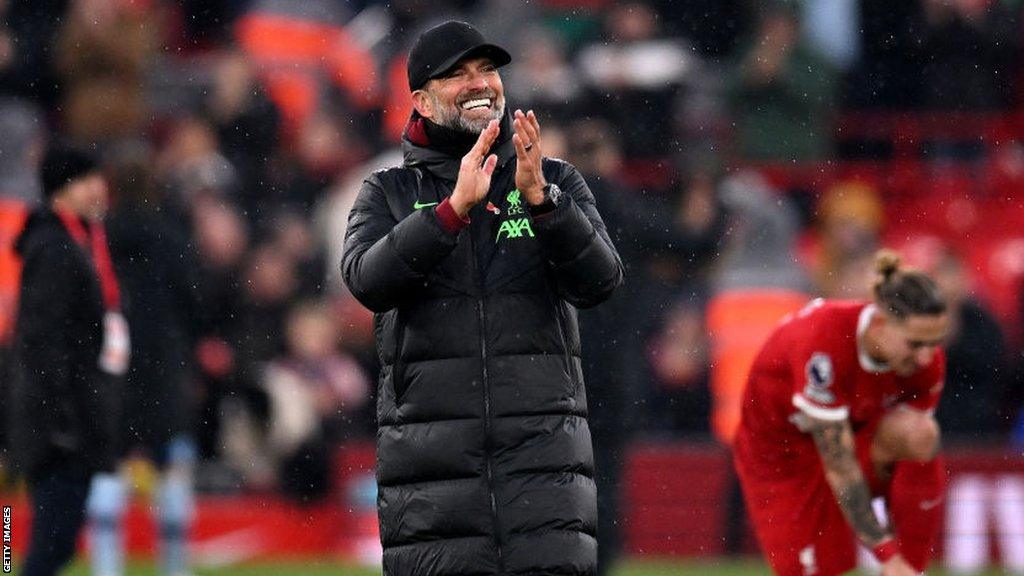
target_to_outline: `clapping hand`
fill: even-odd
[[[515,175],[516,186],[530,205],[538,205],[544,202],[544,187],[546,183],[542,169],[542,155],[540,143],[540,129],[538,120],[532,110],[525,114],[520,110],[515,110],[513,124],[514,131],[513,140],[517,157],[517,167]]]
[[[476,143],[473,147],[462,159],[459,174],[450,200],[452,207],[459,216],[464,217],[471,208],[487,196],[490,186],[491,180],[498,158],[495,154],[486,155],[499,134],[500,129],[498,120],[492,120],[480,134]]]

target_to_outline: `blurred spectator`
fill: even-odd
[[[871,278],[874,252],[879,248],[879,236],[885,221],[884,205],[877,191],[869,185],[852,182],[840,182],[828,189],[821,199],[816,209],[818,226],[817,251],[811,264],[819,293],[829,298],[867,297],[869,286],[862,278]]]
[[[1007,108],[1013,101],[1013,84],[1019,71],[1020,8],[1017,2],[1001,0],[921,0],[914,2],[893,3],[882,0],[866,0],[861,3],[863,61],[849,86],[848,102],[855,107],[885,107],[906,109],[961,110],[989,110]]]
[[[220,202],[227,202],[244,206],[247,198],[244,194],[252,191],[242,189],[238,172],[230,161],[221,153],[216,132],[209,122],[197,116],[186,116],[176,120],[169,128],[169,133],[156,159],[158,176],[162,184],[170,188],[166,207],[183,215],[196,210],[202,204],[200,196],[209,196]]]
[[[1012,104],[1014,75],[1013,62],[1020,44],[1021,25],[1019,3],[1002,0],[921,0],[923,11],[923,21],[912,29],[917,32],[914,42],[920,58],[921,106],[926,109],[949,110],[990,110],[1007,108]]]
[[[580,311],[581,342],[596,463],[601,471],[597,478],[599,498],[599,569],[606,575],[620,552],[619,481],[627,444],[635,432],[660,426],[650,422],[650,415],[673,409],[656,401],[651,370],[647,362],[646,345],[664,322],[666,304],[692,289],[692,278],[712,258],[725,221],[713,197],[707,209],[689,218],[684,217],[689,201],[644,195],[624,183],[621,173],[624,159],[612,126],[600,120],[581,119],[569,125],[566,157],[585,176],[605,219],[606,229],[619,250],[628,279],[621,290],[600,307]],[[690,202],[700,195],[692,194]]]
[[[122,458],[136,452],[152,460],[160,472],[153,509],[158,517],[161,564],[164,574],[184,574],[187,569],[186,541],[193,508],[192,476],[197,454],[194,441],[196,385],[192,361],[201,318],[196,259],[189,241],[171,215],[162,209],[163,201],[152,167],[152,152],[143,144],[125,145],[116,152],[111,180],[115,201],[108,222],[112,258],[121,283],[132,338],[133,357],[126,381],[120,447]],[[94,485],[89,510],[92,526],[92,564],[94,574],[124,574],[123,521],[129,499],[123,474]]]
[[[545,154],[549,154],[553,158],[563,158],[567,155],[570,137],[565,126],[557,118],[548,118],[538,114],[538,116],[544,124]]]
[[[53,576],[73,557],[91,483],[113,473],[116,461],[117,429],[120,413],[121,379],[127,368],[130,351],[128,328],[122,315],[118,279],[113,268],[102,221],[107,209],[107,186],[95,158],[83,150],[53,145],[47,152],[41,167],[45,204],[34,211],[15,245],[24,262],[14,343],[9,395],[4,421],[9,428],[11,451],[16,468],[27,480],[33,513],[31,538],[21,572],[26,576]]]
[[[799,220],[795,207],[756,172],[745,171],[731,175],[721,183],[721,198],[730,216],[729,236],[715,275],[715,290],[719,291],[758,287],[771,287],[809,292],[810,285],[805,271],[795,258],[796,235],[799,231]]]
[[[510,64],[503,78],[506,94],[524,110],[533,109],[564,118],[572,109],[582,93],[582,84],[575,69],[568,62],[564,42],[550,29],[538,25],[521,32],[516,40],[518,57]]]
[[[231,353],[232,369],[219,394],[218,402],[212,406],[221,422],[216,434],[226,461],[247,483],[264,488],[271,488],[276,478],[273,455],[260,449],[259,441],[268,422],[270,407],[266,390],[263,386],[263,367],[267,360],[283,353],[286,348],[285,320],[288,309],[297,296],[298,280],[295,262],[284,249],[271,242],[266,241],[255,246],[242,266],[237,304],[225,330],[225,342]]]
[[[241,268],[249,243],[249,235],[245,221],[233,206],[215,198],[201,196],[195,199],[192,221],[197,252],[199,256],[199,286],[201,298],[203,321],[200,332],[206,335],[197,345],[197,362],[201,378],[200,416],[197,434],[200,444],[200,453],[207,458],[217,454],[217,440],[220,433],[222,400],[236,388],[237,354],[232,338],[239,310]]]
[[[379,90],[375,63],[371,55],[345,25],[351,16],[348,5],[331,0],[308,0],[301,2],[282,0],[253,0],[236,23],[235,30],[240,46],[256,64],[268,93],[283,113],[285,137],[290,137],[313,115],[330,103],[330,91],[336,90],[347,109],[367,112],[376,104]]]
[[[224,155],[237,169],[243,190],[247,191],[247,196],[261,197],[260,188],[264,186],[268,164],[276,149],[279,135],[280,114],[267,97],[257,79],[254,67],[246,55],[239,51],[232,50],[225,53],[214,66],[213,85],[204,105],[206,116],[212,124]]]
[[[278,247],[295,263],[298,286],[295,293],[304,298],[318,296],[325,291],[326,273],[328,266],[324,250],[318,241],[310,224],[300,215],[293,212],[282,211],[272,224],[271,242]]]
[[[92,143],[139,135],[147,118],[143,89],[144,72],[160,45],[159,24],[154,5],[124,0],[71,0],[67,14],[57,36],[53,65],[61,79],[64,91],[62,110],[66,133],[80,142]]]
[[[196,197],[192,205],[193,228],[195,232],[195,239],[201,259],[201,268],[207,272],[206,276],[229,276],[238,272],[242,259],[248,247],[249,234],[244,221],[235,207],[219,198],[207,196]]]
[[[832,116],[835,111],[835,73],[827,62],[810,51],[799,35],[799,18],[795,7],[782,4],[771,4],[763,10],[754,41],[733,73],[731,84],[731,101],[735,127],[735,151],[743,160],[785,162],[829,159],[832,155]]]
[[[38,166],[45,142],[45,128],[43,113],[38,107],[27,101],[10,98],[0,98],[0,134],[4,135],[0,143],[0,198],[19,202],[29,206],[36,206],[41,201],[41,187],[37,174]]]
[[[969,277],[960,256],[948,247],[940,253],[930,272],[948,300],[950,315],[950,329],[946,342],[947,370],[944,389],[936,416],[945,437],[963,441],[990,441],[996,433],[1007,431],[1012,425],[1014,414],[1005,406],[1000,405],[1007,392],[1006,387],[1010,379],[1007,347],[1000,325],[994,317],[972,294]]]
[[[369,404],[370,379],[353,357],[339,351],[339,330],[328,308],[320,303],[308,302],[294,306],[289,312],[286,325],[287,339],[287,353],[268,363],[263,381],[270,400],[270,416],[267,442],[270,450],[277,460],[279,485],[286,493],[296,498],[313,499],[326,495],[333,486],[332,459],[338,444],[360,435],[365,428],[363,408]]]
[[[811,287],[805,272],[794,256],[799,222],[795,208],[755,172],[741,172],[725,179],[721,185],[721,197],[729,213],[729,229],[722,255],[715,269],[707,315],[708,332],[712,343],[711,351],[712,429],[717,438],[726,444],[731,444],[739,422],[742,396],[749,368],[760,347],[781,318],[806,303]]]
[[[728,212],[720,196],[720,177],[705,166],[693,168],[678,183],[678,197],[668,200],[675,203],[670,225],[677,235],[647,259],[646,280],[654,291],[645,296],[659,303],[656,307],[648,304],[646,315],[648,319],[643,351],[651,367],[647,369],[652,388],[648,397],[649,416],[661,430],[703,435],[709,432],[710,395],[708,385],[708,341],[704,325],[709,296],[709,281],[714,273],[714,261],[720,258],[727,245]]]
[[[42,193],[38,177],[38,166],[44,143],[44,129],[41,111],[28,102],[8,97],[0,97],[0,134],[4,135],[0,143],[0,374],[6,374],[10,345],[16,318],[21,262],[15,250],[15,242],[28,216],[30,209],[40,202]],[[0,404],[7,404],[8,386],[0,386]],[[0,448],[5,444],[5,428],[0,425]]]
[[[9,6],[8,0],[0,0],[0,80],[5,81],[1,84],[14,84],[14,78],[16,63],[15,38],[7,22],[7,13]]]
[[[699,285],[690,293],[679,296],[665,312],[666,316],[658,332],[651,337],[648,343],[647,355],[654,378],[653,383],[655,400],[650,402],[651,417],[656,418],[661,429],[690,436],[705,437],[710,429],[709,417],[711,406],[710,390],[708,384],[710,359],[708,338],[705,323],[705,311],[708,299],[707,286]]]
[[[317,113],[308,118],[297,132],[294,145],[282,149],[272,160],[264,187],[264,195],[251,203],[251,215],[255,222],[265,225],[273,221],[281,211],[292,212],[307,217],[312,215],[317,205],[333,183],[365,160],[368,153],[365,143],[351,123],[351,117],[345,121],[325,113]]]
[[[666,36],[661,29],[657,13],[646,2],[628,2],[611,7],[605,17],[605,42],[589,44],[580,51],[578,62],[586,83],[590,101],[589,114],[608,120],[619,129],[624,154],[628,158],[662,157],[674,151],[671,119],[674,115],[675,92],[687,79],[699,62],[692,50],[682,39]]]
[[[67,6],[68,0],[40,0],[36,1],[0,0],[0,95],[26,98],[37,102],[49,109],[55,105],[60,92],[60,85],[54,75],[52,65],[54,38]]]
[[[285,348],[285,319],[288,308],[298,295],[299,281],[295,259],[283,247],[271,242],[265,242],[254,247],[243,267],[241,279],[242,289],[236,315],[232,320],[231,340],[236,352],[237,385],[241,394],[250,394],[260,386],[262,365],[266,360],[280,354]]]

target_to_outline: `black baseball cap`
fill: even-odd
[[[482,34],[468,23],[456,21],[449,21],[429,29],[420,35],[409,54],[408,65],[408,79],[411,92],[420,89],[430,80],[444,75],[464,59],[471,57],[487,57],[497,66],[501,67],[511,62],[511,57],[507,51],[496,45],[486,42]]]

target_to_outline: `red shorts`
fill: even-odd
[[[856,538],[843,514],[825,477],[823,467],[812,443],[807,452],[798,457],[799,465],[779,467],[770,474],[764,472],[772,468],[759,461],[758,446],[747,437],[741,427],[734,451],[734,458],[749,516],[764,554],[774,571],[781,576],[829,576],[842,574],[856,568]],[[876,426],[868,426],[855,433],[858,460],[863,468],[868,467],[867,476],[873,479],[870,469],[870,448]]]

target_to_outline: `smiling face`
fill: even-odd
[[[444,76],[429,81],[423,89],[413,92],[414,105],[419,114],[437,124],[453,129],[478,134],[494,119],[499,119],[504,115],[505,102],[502,82],[495,65],[488,58],[472,58],[460,62]]]

